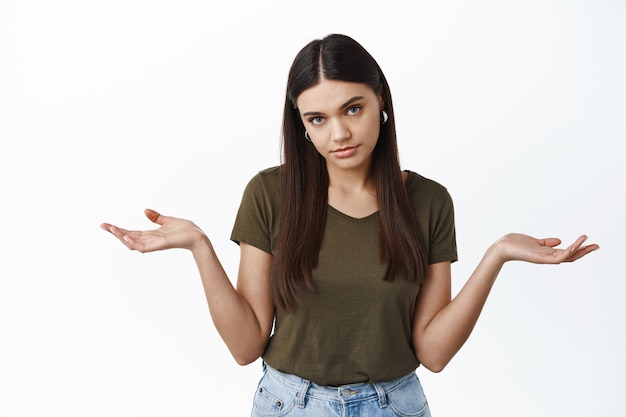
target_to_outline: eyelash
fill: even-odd
[[[358,110],[354,113],[352,113],[350,114],[355,114],[359,112],[360,112],[361,108],[361,106],[355,105],[356,106],[350,106],[352,107],[348,108],[348,111],[347,111],[349,114],[351,110],[355,109]]]
[[[356,106],[352,106],[347,109],[346,113],[350,115],[354,115],[359,113],[362,107],[358,105],[354,105]],[[309,123],[316,125],[321,124],[321,120],[324,119],[320,116],[316,116],[309,119]],[[351,111],[356,110],[355,113]],[[316,122],[319,118],[320,121]]]

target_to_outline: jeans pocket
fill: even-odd
[[[387,396],[390,408],[399,417],[430,417],[430,412],[427,400],[420,383],[417,375],[413,374],[392,390],[387,392]]]
[[[265,417],[282,417],[287,415],[295,406],[297,391],[278,383],[271,378],[265,375],[261,380],[255,394],[253,402],[253,407],[254,415]]]

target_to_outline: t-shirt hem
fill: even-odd
[[[449,261],[453,263],[454,262],[458,261],[458,256],[457,252],[444,252],[439,254],[433,255],[429,257],[429,264],[434,264],[436,263]]]
[[[239,245],[241,242],[246,243],[255,247],[267,253],[272,254],[271,247],[267,243],[267,237],[241,237],[234,233],[231,236],[230,240]]]

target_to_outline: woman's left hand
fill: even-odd
[[[577,260],[595,250],[599,249],[599,245],[595,244],[582,246],[587,239],[586,235],[580,236],[576,241],[566,248],[562,249],[555,248],[561,244],[561,240],[557,238],[552,238],[538,239],[522,234],[511,233],[506,235],[500,239],[494,244],[493,248],[499,255],[503,262],[515,260],[523,261],[540,264],[559,264],[565,262],[572,262]]]

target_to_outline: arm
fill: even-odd
[[[555,249],[561,242],[555,238],[538,240],[525,235],[509,234],[499,240],[490,247],[464,286],[454,299],[451,299],[451,271],[450,262],[437,263],[428,267],[426,278],[418,296],[413,323],[413,343],[417,357],[425,367],[434,372],[438,372],[442,370],[463,345],[471,333],[501,268],[506,261],[518,260],[541,264],[555,264],[574,261],[599,248],[598,245],[581,246],[587,237],[582,236],[566,249]]]
[[[274,317],[274,308],[271,296],[270,283],[270,272],[272,256],[250,245],[242,243],[240,264],[236,289],[232,284],[225,272],[208,238],[196,225],[187,220],[164,216],[152,210],[146,210],[147,217],[162,227],[151,231],[130,231],[105,223],[101,227],[114,235],[128,248],[142,253],[173,248],[183,248],[191,251],[198,267],[212,319],[217,329],[236,361],[242,365],[253,362],[262,354],[269,339]]]

